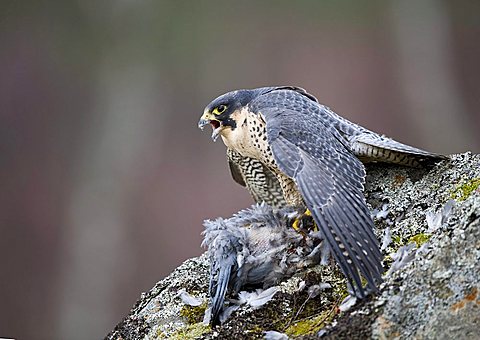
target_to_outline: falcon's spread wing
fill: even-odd
[[[327,126],[315,115],[308,111],[313,102],[300,93],[289,91],[276,91],[261,96],[256,103],[251,103],[250,108],[256,113],[262,115],[266,123],[268,140],[277,165],[283,173],[294,180],[307,206],[330,247],[338,264],[350,283],[356,295],[360,297],[366,296],[357,269],[366,279],[370,288],[375,289],[376,283],[381,281],[382,266],[381,261],[382,257],[373,230],[373,223],[363,195],[363,187],[365,176],[365,170],[362,164],[350,151],[345,140],[334,128]]]

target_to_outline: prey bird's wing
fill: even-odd
[[[382,258],[377,241],[373,232],[373,223],[363,193],[363,186],[365,178],[365,169],[361,162],[351,153],[344,138],[333,128],[326,126],[317,116],[308,112],[308,108],[298,103],[298,98],[289,105],[289,99],[273,93],[264,96],[271,96],[271,100],[264,98],[252,107],[253,111],[262,115],[266,122],[267,136],[276,164],[283,173],[294,180],[307,206],[318,225],[332,251],[335,258],[357,296],[364,297],[365,293],[358,271],[364,276],[370,288],[374,289],[381,280],[382,266],[381,262]]]
[[[249,157],[243,156],[237,152],[231,149],[227,149],[227,155],[230,171],[234,180],[241,185],[246,187],[257,204],[264,202],[275,208],[281,208],[286,206],[282,189],[278,180],[274,173],[257,160]]]

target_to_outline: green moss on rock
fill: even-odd
[[[322,329],[326,324],[330,323],[333,318],[336,315],[330,311],[326,311],[315,317],[296,321],[285,330],[286,334],[293,337],[311,334],[316,333]]]
[[[180,329],[169,337],[169,339],[177,340],[190,339],[196,339],[208,332],[211,331],[211,327],[208,325],[206,325],[201,322],[198,323],[189,325],[181,329]]]
[[[480,187],[480,178],[475,178],[463,184],[458,186],[451,194],[451,198],[452,198],[458,201],[464,201],[475,191]]]
[[[404,243],[401,237],[402,236],[396,235],[392,235],[391,237],[394,244],[399,247],[403,245],[404,245]]]
[[[180,314],[189,324],[194,324],[202,321],[207,307],[207,303],[206,302],[198,306],[192,306],[186,305],[181,309]]]
[[[418,248],[428,241],[431,237],[431,235],[429,234],[424,233],[420,233],[410,237],[408,243],[412,243],[412,242],[416,243],[417,248]]]

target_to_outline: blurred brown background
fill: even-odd
[[[480,1],[470,1],[250,1],[26,1],[6,1],[0,1],[0,180],[1,190],[0,223],[0,336],[22,339],[93,339],[103,337],[128,311],[137,298],[187,258],[201,254],[202,219],[228,215],[252,203],[247,193],[230,178],[222,142],[211,143],[210,132],[197,130],[197,122],[206,103],[227,90],[278,84],[303,86],[346,118],[410,144],[441,153],[480,151],[480,67]]]

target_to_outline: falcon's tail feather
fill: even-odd
[[[433,153],[404,144],[384,136],[382,136],[372,132],[368,132],[355,136],[355,140],[352,144],[352,150],[359,159],[364,163],[373,162],[383,162],[415,167],[419,166],[432,165],[442,160],[448,159],[448,157],[440,154]]]

